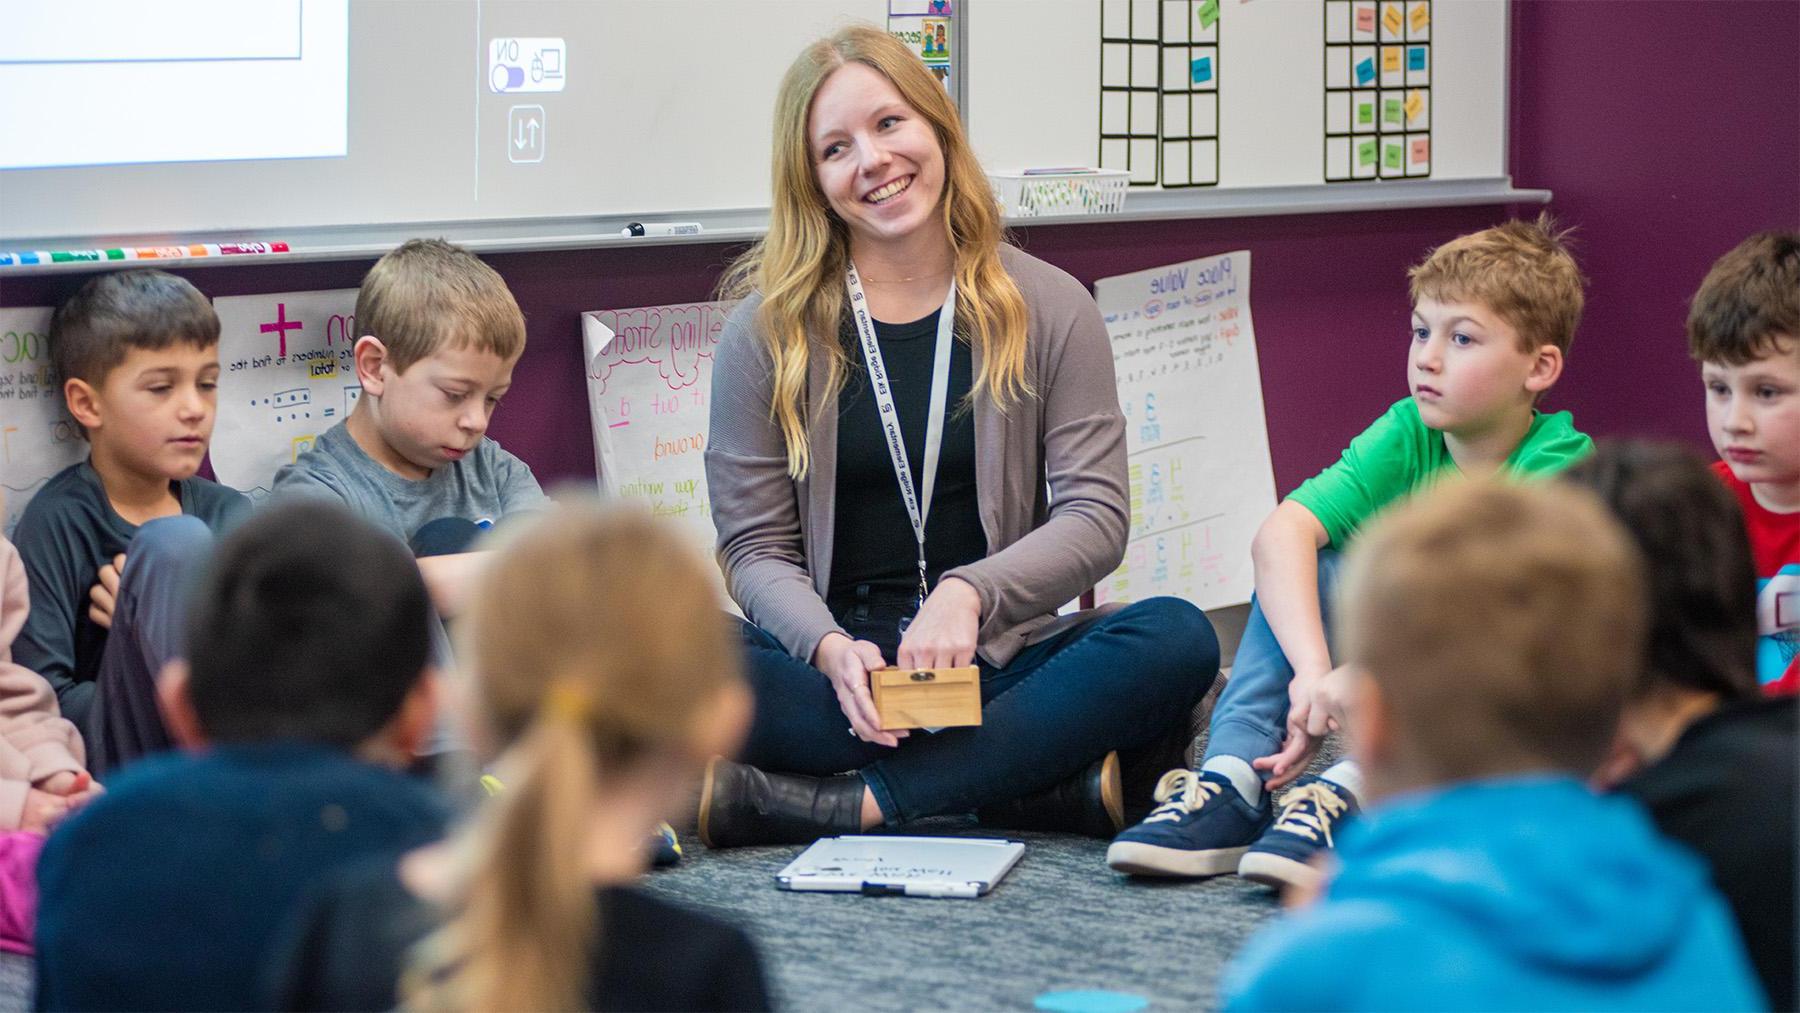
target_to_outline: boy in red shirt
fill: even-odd
[[[1771,231],[1750,237],[1715,263],[1694,298],[1688,322],[1689,352],[1703,367],[1709,431],[1722,460],[1713,467],[1739,499],[1746,521],[1757,571],[1758,678],[1765,695],[1800,693],[1800,661],[1795,660],[1800,631],[1800,233]]]

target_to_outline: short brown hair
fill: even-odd
[[[466,249],[440,239],[414,239],[383,256],[367,273],[359,290],[355,313],[358,329],[381,340],[396,372],[404,372],[410,365],[443,349],[473,347],[507,360],[515,359],[524,348],[527,333],[521,311],[500,275]]]
[[[1690,355],[1697,361],[1739,366],[1781,351],[1800,351],[1800,233],[1769,231],[1751,236],[1716,261],[1693,298],[1687,324]]]
[[[1409,270],[1410,292],[1414,304],[1423,299],[1482,302],[1518,331],[1522,351],[1530,352],[1551,344],[1567,355],[1583,311],[1585,279],[1568,247],[1569,230],[1560,230],[1547,211],[1534,221],[1514,220],[1451,240],[1432,251],[1425,260]]]
[[[1351,551],[1341,597],[1345,660],[1366,672],[1379,688],[1394,730],[1396,755],[1413,773],[1438,783],[1548,769],[1587,775],[1603,756],[1641,662],[1647,618],[1641,562],[1627,535],[1594,496],[1573,486],[1551,483],[1507,483],[1491,478],[1448,482],[1375,521]]]
[[[162,350],[181,343],[204,349],[218,344],[221,324],[212,305],[189,281],[165,272],[145,269],[105,273],[91,279],[53,313],[49,334],[52,360],[61,380],[78,379],[97,387],[111,370],[121,364],[131,349]]]

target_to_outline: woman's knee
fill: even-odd
[[[1158,657],[1203,663],[1216,670],[1220,654],[1217,636],[1212,624],[1204,612],[1192,603],[1172,596],[1159,596],[1138,601],[1126,607],[1118,617],[1145,631],[1149,643]]]

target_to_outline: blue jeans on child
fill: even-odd
[[[1288,688],[1295,674],[1263,613],[1259,601],[1253,596],[1249,618],[1232,665],[1232,670],[1213,712],[1202,762],[1217,756],[1234,756],[1247,762],[1277,753],[1285,740],[1289,703]],[[1338,552],[1326,550],[1318,554],[1318,592],[1328,641],[1332,630],[1333,593],[1343,558]]]
[[[127,548],[110,629],[97,674],[95,695],[85,729],[88,768],[98,779],[109,775],[127,763],[173,746],[162,719],[155,683],[166,662],[181,655],[185,629],[187,596],[195,577],[210,554],[215,537],[205,523],[193,516],[181,515],[152,520],[140,527]]]
[[[1184,600],[1162,597],[1144,600],[1028,647],[1000,669],[980,660],[983,725],[914,733],[893,749],[853,737],[829,679],[807,662],[793,657],[769,634],[749,622],[741,623],[749,677],[756,699],[756,716],[741,760],[762,770],[820,776],[858,770],[890,823],[969,811],[1035,793],[1068,778],[1108,752],[1150,745],[1187,718],[1218,672],[1219,648],[1213,628],[1201,610]],[[894,611],[878,607],[856,616],[838,616],[849,634],[878,643],[891,663],[897,634]]]

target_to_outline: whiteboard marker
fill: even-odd
[[[649,223],[631,222],[621,231],[621,235],[631,237],[699,235],[704,231],[701,223],[685,222],[655,222]]]

